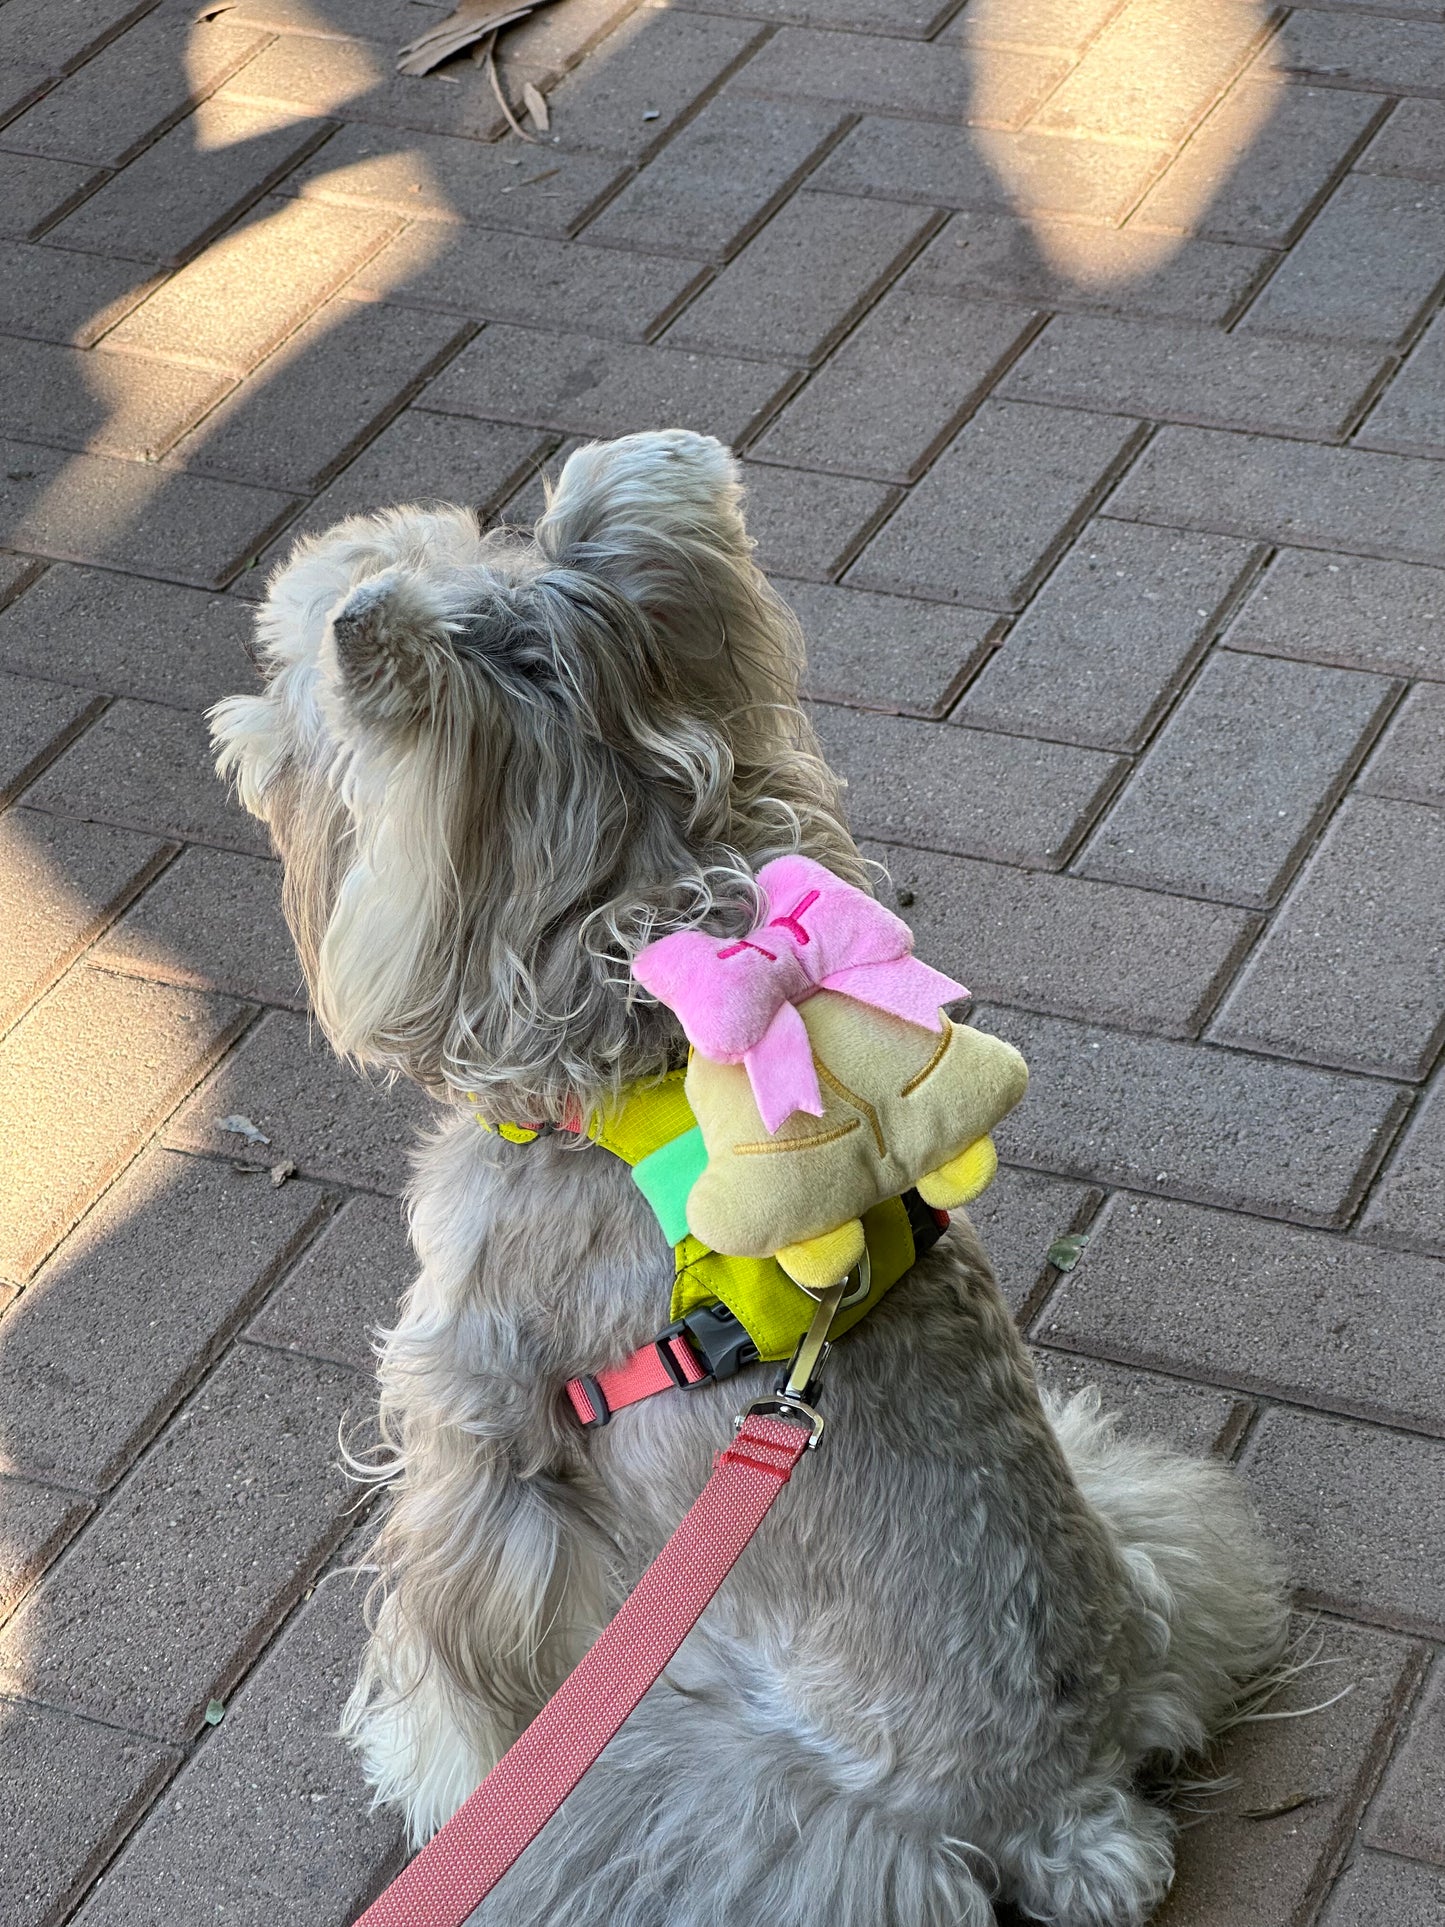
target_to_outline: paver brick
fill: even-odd
[[[1341,12],[1295,8],[1279,38],[1276,57],[1280,69],[1395,94],[1439,94],[1445,91],[1445,29],[1435,21],[1391,19],[1373,13],[1358,17]]]
[[[1414,454],[1445,456],[1445,318],[1437,317],[1354,437],[1358,445]]]
[[[278,119],[274,107],[219,98],[205,103],[117,174],[49,232],[57,246],[170,265],[187,258],[253,204],[326,137],[325,121]]]
[[[1402,345],[1436,295],[1445,274],[1439,237],[1445,229],[1445,187],[1372,174],[1348,175],[1285,258],[1239,324],[1244,331]]]
[[[288,177],[281,191],[316,200],[378,208],[400,216],[519,230],[560,238],[571,231],[618,177],[618,164],[605,158],[554,149],[524,161],[501,145],[483,145],[463,137],[416,135],[401,146],[390,131],[361,123],[342,126],[319,153]],[[433,238],[438,255],[452,237]]]
[[[1204,323],[1224,321],[1234,313],[1278,256],[1264,249],[1184,237],[1161,244],[1160,235],[1137,228],[1089,227],[1086,237],[1071,223],[993,213],[955,213],[909,274],[909,284],[926,293],[970,293],[1035,302],[1059,310],[1100,308]]]
[[[256,681],[244,646],[251,627],[251,613],[224,597],[169,584],[57,564],[20,600],[0,612],[0,664],[14,670],[61,678],[83,686],[199,709]]]
[[[1419,1647],[1368,1628],[1301,1618],[1292,1623],[1294,1658],[1318,1660],[1278,1689],[1263,1718],[1236,1726],[1211,1758],[1227,1785],[1205,1798],[1206,1823],[1184,1827],[1176,1838],[1176,1883],[1154,1920],[1163,1927],[1288,1927],[1313,1918],[1372,1786],[1398,1718],[1417,1686],[1422,1657]]]
[[[31,237],[53,223],[83,196],[99,177],[93,167],[54,159],[10,152],[0,152],[0,234],[15,238]]]
[[[340,297],[328,302],[195,429],[174,452],[174,462],[196,472],[230,476],[297,491],[317,488],[373,430],[420,388],[432,372],[473,330],[449,316]]]
[[[0,1469],[55,1478],[92,1489],[111,1487],[162,1426],[324,1219],[326,1195],[298,1180],[275,1189],[265,1174],[243,1174],[223,1163],[158,1151],[147,1155],[111,1188],[34,1279],[0,1324],[0,1383],[5,1421],[0,1437]]]
[[[1440,1173],[1445,1167],[1445,1079],[1437,1077],[1376,1187],[1361,1224],[1365,1233],[1385,1243],[1445,1252],[1445,1189],[1440,1182]]]
[[[1040,132],[975,132],[938,123],[868,116],[842,142],[816,175],[814,185],[829,190],[985,212],[1013,212],[1022,209],[1098,222],[1120,221],[1156,176],[1167,158],[1164,150]]]
[[[27,1480],[0,1477],[0,1621],[4,1620],[36,1578],[45,1570],[92,1510],[89,1500],[72,1491]]]
[[[1353,672],[1219,651],[1210,658],[1088,846],[1079,866],[1083,873],[1265,908],[1274,902],[1397,697],[1398,684]]]
[[[190,1087],[200,1079],[241,1027],[249,1012],[231,1000],[111,975],[80,964],[8,1034],[0,1048],[0,1111],[8,1125],[0,1146],[0,1276],[27,1277]],[[77,1077],[84,1079],[85,1100],[78,1103]]]
[[[240,28],[225,16],[204,22],[171,5],[151,12],[59,84],[6,129],[5,143],[27,152],[98,165],[122,167],[143,143],[175,120],[265,43],[263,34]]]
[[[398,303],[437,308],[482,319],[551,328],[574,326],[592,334],[642,341],[666,320],[697,282],[699,264],[654,255],[641,265],[630,253],[574,241],[564,245],[549,239],[428,222],[415,223],[356,276],[355,289]]]
[[[1445,1870],[1380,1853],[1364,1851],[1349,1865],[1320,1917],[1320,1927],[1377,1927],[1378,1922],[1389,1921],[1392,1927],[1439,1927],[1445,1919]]]
[[[0,1680],[45,1702],[181,1742],[197,1734],[209,1698],[224,1698],[344,1533],[353,1499],[335,1463],[339,1423],[359,1417],[366,1398],[355,1372],[243,1344],[236,1347],[201,1386],[66,1558],[28,1596],[0,1635]]]
[[[180,1757],[173,1748],[45,1707],[0,1698],[0,1794],[6,1814],[7,1853],[0,1863],[0,1906],[9,1927],[46,1927],[66,1914],[175,1769]]]
[[[842,114],[830,107],[794,106],[723,96],[713,99],[585,230],[589,240],[723,261],[747,239],[799,181],[845,123]]]
[[[288,33],[276,39],[229,80],[221,91],[233,97],[282,103],[313,114],[379,124],[399,130],[463,136],[485,142],[504,134],[507,124],[480,68],[468,63],[458,74],[417,77],[394,73],[393,49],[357,40]],[[416,32],[426,25],[429,15],[417,13]]]
[[[685,427],[716,434],[726,442],[738,442],[792,379],[791,371],[779,363],[708,356],[669,347],[606,343],[584,335],[543,335],[504,326],[489,327],[429,385],[421,402],[426,409],[602,436],[618,435],[644,428]]]
[[[412,408],[404,411],[354,459],[286,532],[265,558],[268,566],[288,553],[299,536],[323,531],[349,515],[369,512],[392,503],[447,500],[472,506],[483,519],[513,493],[555,442],[557,436],[526,427],[475,421],[467,417],[433,414]]]
[[[361,208],[337,208],[296,200],[266,201],[246,222],[218,239],[107,334],[103,347],[159,356],[238,374],[247,373],[394,235],[397,222],[385,214]]]
[[[202,717],[169,707],[122,698],[114,702],[88,733],[45,772],[26,799],[37,806],[96,822],[109,822],[258,854],[270,851],[266,829],[242,810],[215,779],[209,735]]]
[[[1445,808],[1445,690],[1435,684],[1422,684],[1411,692],[1392,721],[1379,746],[1355,786],[1356,792]]]
[[[20,59],[8,63],[0,75],[0,125],[5,124],[45,94],[56,82],[57,76],[46,67]]]
[[[643,161],[737,66],[759,39],[758,23],[706,14],[700,16],[644,5],[631,12],[612,32],[602,53],[566,76],[548,95],[549,118],[563,151],[598,151],[617,161]],[[562,7],[549,17],[565,18],[568,9]]]
[[[19,676],[0,674],[0,807],[26,789],[46,767],[99,713],[103,704],[87,692]]]
[[[21,555],[0,552],[0,612],[8,607],[41,577],[46,566],[38,559]]]
[[[1184,1043],[1079,1026],[1059,1019],[990,1007],[970,1020],[1016,1044],[1031,1065],[1029,1097],[998,1130],[999,1152],[1005,1162],[1325,1227],[1347,1222],[1397,1128],[1405,1094],[1377,1081]]]
[[[207,371],[111,355],[33,340],[6,342],[7,381],[0,405],[0,430],[18,438],[152,461],[165,454],[181,436],[229,390],[231,378]]]
[[[1445,1867],[1445,1668],[1437,1662],[1381,1784],[1364,1828],[1364,1837],[1371,1845]]]
[[[273,491],[162,471],[158,466],[102,456],[66,453],[12,440],[0,441],[0,525],[8,527],[13,544],[40,555],[170,577],[200,587],[217,586],[228,579],[292,511],[294,498]]]
[[[368,1081],[333,1056],[327,1043],[303,1015],[270,1011],[167,1126],[163,1140],[174,1148],[213,1155],[228,1155],[264,1165],[292,1161],[302,1177],[338,1181],[390,1193],[399,1192],[406,1177],[406,1159],[418,1132],[434,1120],[435,1108],[409,1083],[388,1087]],[[216,1128],[222,1118],[237,1113],[250,1119],[271,1140],[268,1147],[256,1147]]]
[[[884,596],[818,584],[779,580],[774,584],[797,613],[809,645],[804,687],[812,697],[895,713],[934,717],[946,708],[956,688],[986,655],[999,626],[998,619],[979,611]]]
[[[969,689],[953,717],[969,724],[1126,751],[1140,748],[1169,699],[1209,642],[1255,568],[1260,551],[1236,540],[1099,520],[1085,530]]]
[[[1143,201],[1132,224],[1270,247],[1287,247],[1381,114],[1380,98],[1337,89],[1278,84],[1249,77],[1224,97]]]
[[[635,0],[576,0],[566,7],[541,9],[506,33],[499,47],[499,70],[513,98],[519,98],[525,78],[532,77],[546,89],[604,39],[608,42],[602,59],[610,61],[617,43],[613,37],[626,26]],[[656,8],[660,0],[642,0],[648,10]]]
[[[904,38],[929,39],[953,11],[953,0],[728,0],[733,11],[757,18],[794,24],[882,33]],[[707,11],[716,4],[716,0],[675,0],[675,5]]]
[[[1445,1442],[1283,1408],[1267,1410],[1251,1438],[1242,1461],[1261,1512],[1282,1547],[1302,1600],[1438,1640],[1445,1623]]]
[[[890,842],[1057,869],[1117,779],[1118,760],[1095,751],[816,705],[812,716],[829,759],[849,783],[848,812],[854,832]]]
[[[1378,134],[1356,164],[1360,171],[1408,177],[1426,181],[1445,182],[1445,102],[1415,98],[1398,101]]]
[[[353,1918],[403,1858],[403,1824],[395,1810],[373,1810],[359,1767],[336,1732],[364,1640],[361,1590],[347,1573],[326,1576],[228,1707],[225,1723],[195,1754],[101,1881],[76,1920],[88,1927],[172,1927],[178,1916],[221,1918],[231,1927],[267,1927],[281,1919],[339,1923]]]
[[[1396,16],[1422,17],[1445,20],[1445,7],[1440,0],[1390,0],[1390,12]],[[1325,4],[1345,13],[1360,10],[1373,14],[1381,12],[1379,0],[1325,0]]]
[[[970,0],[939,34],[941,42],[960,41],[969,46],[1016,46],[1055,48],[1078,55],[1118,10],[1123,0]]]
[[[242,0],[226,17],[238,25],[278,33],[306,35],[324,39],[378,41],[392,49],[434,24],[428,13],[417,8],[438,6],[438,20],[448,12],[447,0],[348,0],[324,13],[310,0]]]
[[[151,0],[99,0],[93,5],[56,6],[52,0],[20,0],[0,22],[0,65],[12,59],[59,74],[70,70],[150,10]]]
[[[1445,814],[1412,803],[1360,797],[1344,804],[1211,1029],[1219,1040],[1304,1060],[1415,1080],[1427,1074],[1445,1034],[1445,951],[1440,942],[1438,882],[1445,873]]]
[[[991,1186],[967,1206],[967,1216],[977,1232],[1003,1295],[1016,1316],[1023,1314],[1045,1282],[1055,1276],[1047,1261],[1047,1251],[1058,1237],[1086,1227],[1103,1196],[1097,1188],[1046,1174],[1001,1168]]]
[[[168,853],[154,839],[107,827],[77,823],[25,808],[13,808],[0,817],[0,899],[8,909],[0,931],[0,1029],[39,994],[147,881]]]
[[[867,113],[893,113],[912,119],[937,118],[956,126],[969,123],[1010,128],[1021,126],[1068,71],[1067,55],[998,49],[973,76],[954,48],[944,43],[910,44],[864,34],[784,27],[747,63],[731,91],[774,98],[825,102]]]
[[[1109,502],[1107,512],[1113,516],[1243,535],[1303,547],[1352,550],[1367,556],[1431,563],[1445,561],[1445,522],[1440,515],[1440,464],[1422,459],[1215,430],[1169,426],[1160,430]]]
[[[1435,1312],[1445,1285],[1445,1266],[1437,1259],[1384,1251],[1357,1240],[1168,1201],[1117,1195],[1096,1222],[1085,1261],[1059,1283],[1033,1333],[1043,1343],[1440,1436],[1445,1435],[1445,1385]]]
[[[866,308],[927,232],[931,216],[903,214],[878,202],[805,192],[795,195],[673,323],[663,340],[669,345],[767,356],[813,364]]]
[[[1347,555],[1284,549],[1279,552],[1229,630],[1226,639],[1231,648],[1383,673],[1445,681],[1445,571]]]
[[[992,387],[999,371],[1038,325],[1034,311],[1009,305],[925,294],[904,282],[884,297],[762,437],[755,451],[761,458],[908,482]]]
[[[755,560],[765,572],[829,583],[843,570],[898,498],[898,492],[870,480],[799,471],[751,461],[743,465],[748,529],[756,544]]]
[[[9,336],[26,336],[87,347],[151,290],[153,280],[134,264],[63,252],[46,246],[0,241],[0,331]]]
[[[375,1370],[375,1332],[395,1323],[399,1299],[418,1271],[401,1206],[395,1199],[359,1196],[348,1201],[251,1321],[248,1335],[267,1344],[348,1365],[370,1376]]]
[[[1002,611],[1020,608],[1134,449],[1141,429],[1133,421],[1002,401],[985,402],[866,549],[849,578],[856,586],[966,603]]]
[[[998,1003],[1168,1036],[1196,1035],[1259,926],[1247,912],[1114,885],[944,855],[879,848],[876,852],[910,901],[900,908],[917,933],[920,952],[933,958],[945,950],[957,958],[957,972],[978,997]]]
[[[1084,1390],[1097,1393],[1102,1411],[1117,1417],[1123,1435],[1159,1442],[1198,1458],[1230,1452],[1252,1409],[1248,1404],[1218,1390],[1174,1378],[1136,1371],[1034,1345],[1030,1351],[1040,1388],[1063,1401]]]
[[[1128,136],[1133,140],[1172,144],[1182,141],[1242,66],[1269,28],[1268,16],[1250,0],[1210,0],[1208,5],[1181,6],[1178,0],[1126,0],[1037,116],[1034,125],[1074,135]]]
[[[278,864],[217,849],[190,847],[122,918],[101,937],[94,954],[107,968],[199,988],[222,990],[260,1002],[296,1009],[306,1008],[301,972],[280,908],[281,878]]]
[[[1318,440],[1338,439],[1348,431],[1386,364],[1379,349],[1329,343],[1301,343],[1179,327],[1179,323],[1081,315],[1055,316],[1002,380],[999,392],[1016,399],[1103,410],[1146,418],[1231,427]]]

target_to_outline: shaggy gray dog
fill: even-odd
[[[620,1361],[666,1322],[673,1258],[623,1164],[585,1139],[514,1145],[479,1129],[475,1117],[559,1121],[681,1061],[676,1021],[628,983],[628,961],[652,937],[696,923],[736,936],[753,922],[753,869],[795,848],[866,884],[831,775],[797,703],[802,641],[791,616],[752,564],[733,459],[712,439],[678,432],[636,436],[574,453],[535,531],[481,534],[466,510],[399,508],[303,542],[273,582],[258,624],[266,692],[222,703],[213,718],[220,760],[284,857],[286,907],[319,1019],[338,1052],[414,1079],[446,1104],[416,1163],[410,1217],[421,1269],[381,1357],[381,1414],[390,1484],[373,1637],[346,1721],[380,1799],[402,1805],[419,1842],[451,1814],[575,1662],[704,1483],[737,1407],[769,1386],[774,1368],[645,1403],[584,1434],[559,1394],[569,1377]],[[1172,1877],[1172,1822],[1135,1785],[1196,1753],[1280,1649],[1283,1589],[1230,1473],[1120,1439],[1089,1398],[1048,1411],[973,1231],[962,1218],[834,1355],[825,1389],[828,1431],[672,1668],[566,1807],[474,1918],[515,1927],[580,1919],[635,1927],[987,1927],[998,1899],[1061,1927],[1126,1927],[1147,1917]]]

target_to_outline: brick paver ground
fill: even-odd
[[[1445,823],[1445,0],[560,0],[506,41],[506,84],[551,96],[553,136],[523,145],[469,58],[423,80],[394,74],[393,51],[442,12],[428,0],[2,0],[0,26],[0,1917],[5,1927],[344,1924],[397,1858],[333,1732],[362,1623],[347,1565],[365,1538],[336,1465],[337,1425],[366,1422],[368,1341],[409,1271],[397,1199],[419,1103],[365,1087],[310,1037],[270,852],[210,778],[201,710],[244,680],[249,603],[294,529],[418,493],[523,517],[575,438],[685,422],[729,437],[745,457],[759,551],[808,624],[816,720],[901,906],[1036,1068],[1030,1101],[1000,1136],[1006,1169],[977,1212],[1048,1384],[1098,1383],[1130,1424],[1237,1457],[1290,1561],[1320,1669],[1290,1687],[1291,1708],[1349,1691],[1325,1712],[1247,1729],[1223,1753],[1236,1780],[1185,1835],[1169,1927],[1439,1927],[1445,1920],[1445,1099],[1440,925]],[[1066,1278],[1045,1257],[1065,1230],[1094,1239]],[[261,1148],[217,1129],[238,1111],[271,1139]]]

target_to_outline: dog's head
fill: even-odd
[[[796,703],[802,644],[793,618],[752,564],[735,461],[716,440],[674,430],[584,448],[570,458],[531,536],[505,529],[482,537],[469,510],[404,508],[355,519],[300,545],[273,580],[257,626],[265,693],[223,701],[211,715],[221,773],[236,776],[245,805],[268,822],[286,867],[285,905],[320,1022],[339,1051],[428,1085],[476,1091],[494,1113],[558,1119],[569,1101],[664,1067],[677,1035],[667,1014],[639,998],[626,973],[632,955],[655,935],[692,924],[741,933],[755,910],[751,869],[796,847],[857,878],[861,866],[841,821],[837,789]]]

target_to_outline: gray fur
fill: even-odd
[[[567,1377],[620,1360],[663,1322],[672,1263],[626,1171],[602,1150],[545,1139],[520,1147],[481,1132],[457,1098],[471,1090],[490,1117],[554,1118],[677,1059],[672,1020],[627,987],[626,961],[652,934],[693,921],[735,931],[752,913],[751,868],[796,846],[859,880],[864,872],[797,700],[796,627],[750,563],[733,464],[715,442],[674,432],[584,450],[569,463],[535,540],[480,538],[461,511],[394,510],[305,545],[274,583],[261,625],[267,694],[224,704],[214,720],[222,758],[287,859],[287,907],[319,1013],[340,1049],[452,1099],[417,1161],[411,1216],[421,1270],[382,1354],[379,1470],[391,1487],[371,1645],[346,1721],[380,1797],[403,1805],[418,1841],[446,1819],[573,1664],[702,1486],[737,1404],[770,1382],[770,1368],[623,1412],[601,1433],[582,1435],[558,1397]],[[580,1918],[644,1927],[987,1927],[999,1897],[1061,1927],[1126,1927],[1147,1917],[1171,1878],[1172,1822],[1134,1787],[1194,1754],[1279,1650],[1282,1583],[1230,1473],[1122,1440],[1088,1397],[1049,1411],[970,1227],[956,1228],[834,1353],[825,1390],[828,1430],[661,1685],[476,1919],[513,1927]]]

